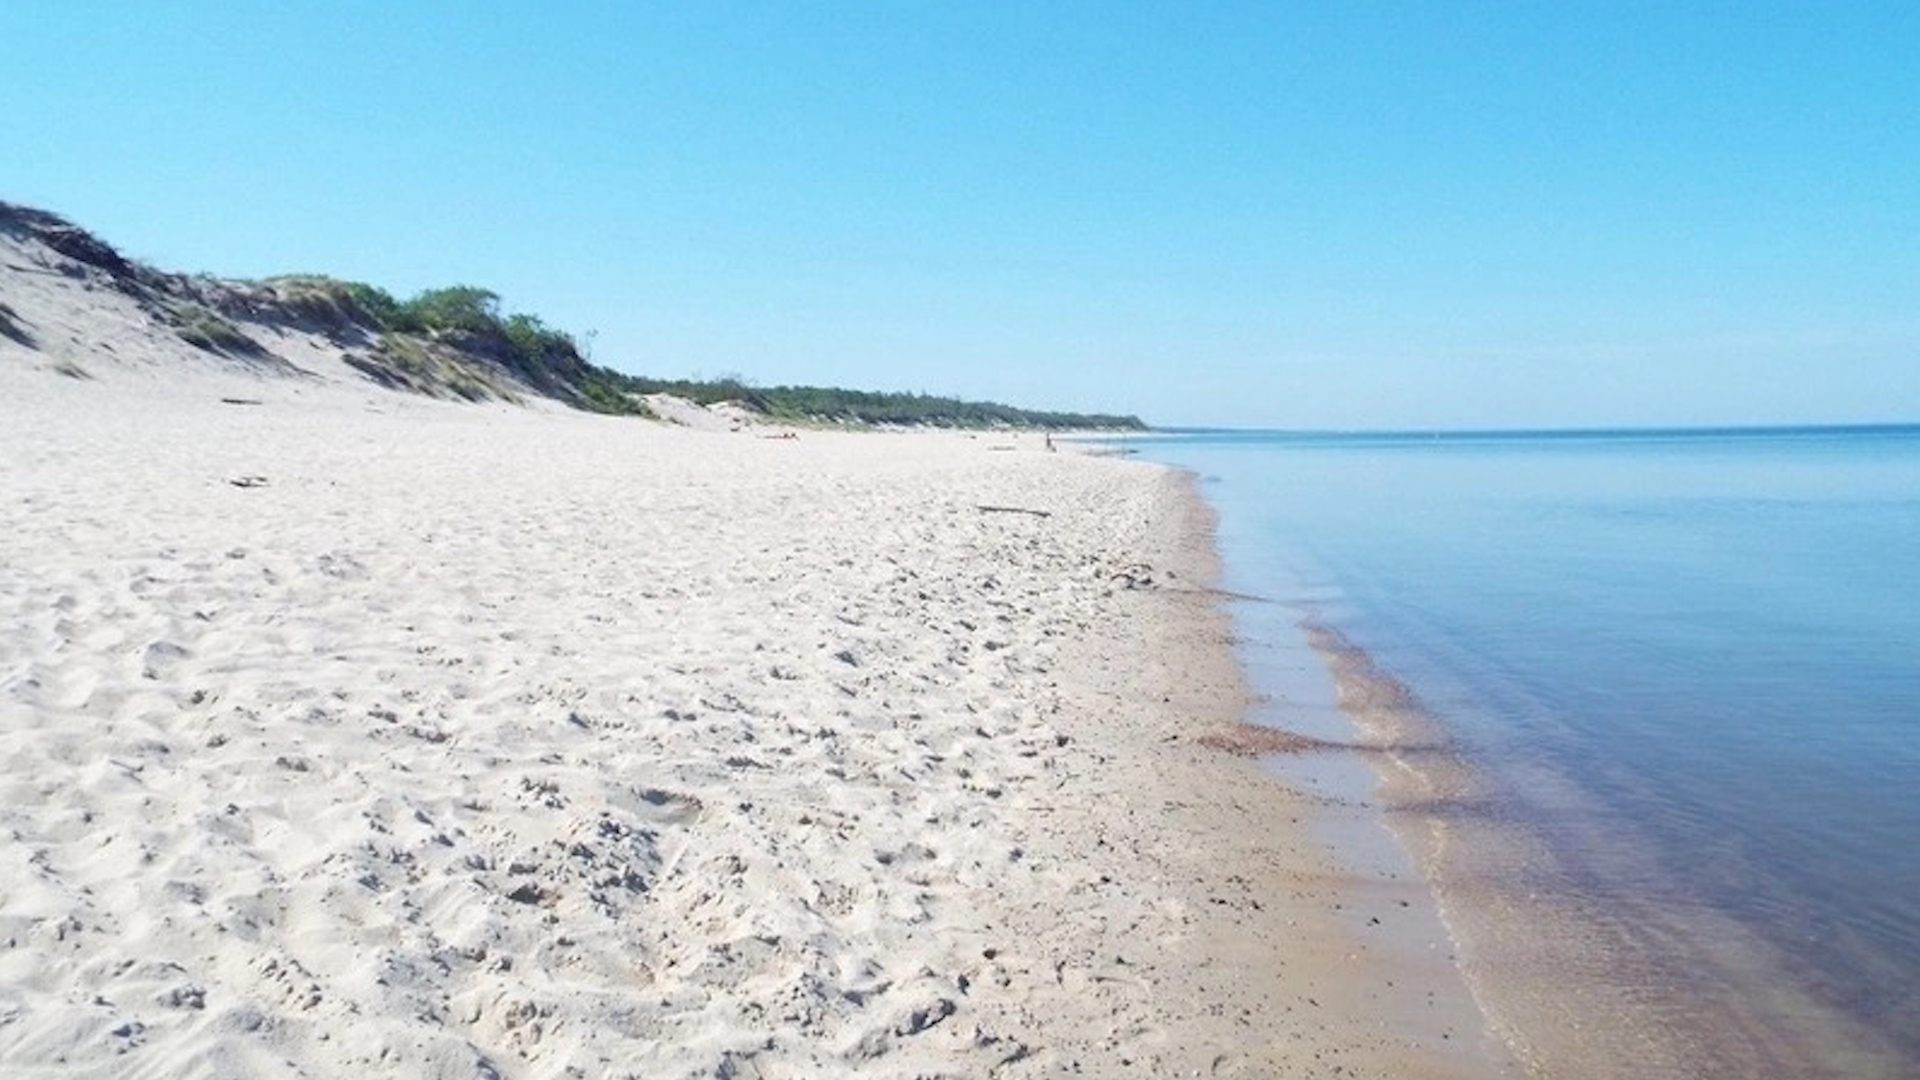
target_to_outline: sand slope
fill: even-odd
[[[1331,913],[1340,877],[1296,828],[1302,805],[1246,764],[1196,747],[1191,736],[1238,713],[1240,691],[1217,610],[1188,578],[1205,572],[1204,521],[1177,476],[1152,466],[1039,452],[1037,438],[815,434],[779,441],[547,410],[465,406],[267,381],[256,405],[225,405],[226,380],[107,383],[0,369],[0,863],[0,1058],[9,1076],[572,1077],[1268,1075],[1274,1068],[1457,1071],[1423,1044],[1474,1041],[1472,1012],[1409,987],[1397,1002],[1365,964],[1361,910]]]

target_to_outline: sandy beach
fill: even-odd
[[[1916,4],[1781,6],[1142,4],[235,4],[21,4],[0,42],[9,168],[0,189],[0,1080],[1088,1080],[1920,1080],[1920,243]]]
[[[1200,739],[1240,721],[1247,695],[1215,596],[1208,513],[1183,475],[1151,464],[1044,451],[1039,435],[703,431],[537,405],[456,405],[336,382],[183,371],[76,380],[16,363],[0,368],[0,787],[0,1055],[10,1076],[1479,1076],[1499,1073],[1421,885],[1345,869],[1306,821],[1341,814]]]

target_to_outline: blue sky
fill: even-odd
[[[1920,419],[1920,6],[1912,3],[1268,3],[247,3],[18,0],[0,15],[0,197],[56,209],[162,267],[236,275],[319,270],[408,291],[453,282],[492,286],[509,306],[593,337],[595,359],[624,370],[954,393],[1040,406],[1137,412],[1154,422],[1311,427],[1512,426]]]

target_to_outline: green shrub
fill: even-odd
[[[420,329],[404,306],[385,290],[370,284],[354,281],[345,281],[338,284],[355,305],[372,317],[377,327],[387,330],[406,331]]]
[[[579,354],[574,339],[563,332],[547,327],[537,316],[516,314],[507,318],[500,326],[501,333],[517,353],[523,358],[530,360],[576,361]]]
[[[613,414],[657,418],[652,409],[623,388],[621,376],[599,369],[594,369],[578,384],[583,406],[592,411]]]
[[[461,285],[423,291],[399,307],[401,317],[416,322],[421,328],[434,331],[462,330],[475,333],[500,332],[501,321],[498,311],[499,296],[488,289]]]

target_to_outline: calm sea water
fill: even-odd
[[[1242,607],[1242,629],[1256,638],[1287,633],[1303,617],[1329,624],[1414,693],[1479,781],[1476,815],[1490,844],[1544,850],[1542,859],[1455,859],[1458,876],[1488,879],[1458,893],[1504,913],[1480,920],[1487,955],[1516,930],[1505,913],[1552,909],[1561,925],[1524,932],[1567,937],[1582,979],[1620,984],[1586,1000],[1623,1002],[1658,1024],[1708,1031],[1700,1052],[1741,1071],[1793,1059],[1829,1075],[1920,1075],[1920,427],[1876,430],[1424,436],[1180,435],[1132,441],[1145,455],[1192,468],[1218,513],[1227,588],[1279,602]]]

